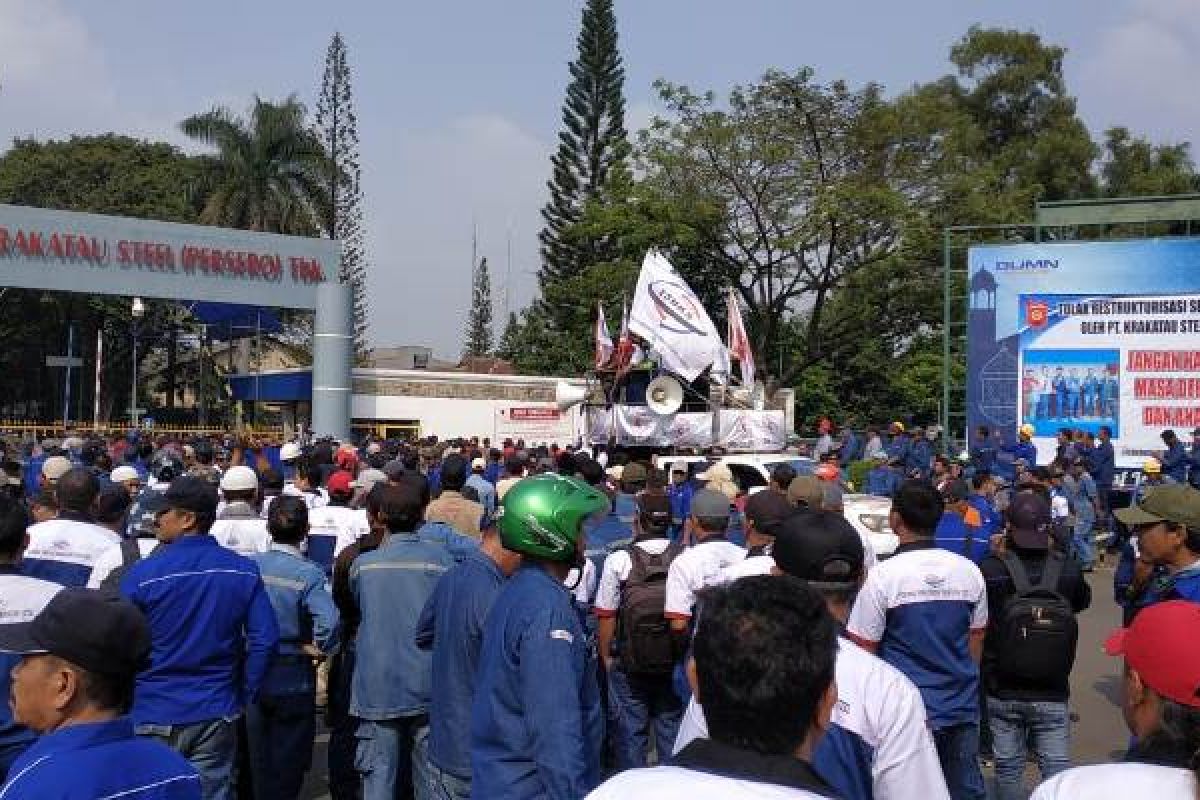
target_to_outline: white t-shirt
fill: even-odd
[[[34,576],[66,585],[84,586],[98,556],[121,539],[117,534],[107,528],[86,522],[63,519],[51,519],[27,527],[29,542],[22,557],[28,573]]]
[[[1067,770],[1045,781],[1032,794],[1030,800],[1161,800],[1190,800],[1196,796],[1196,782],[1190,770],[1146,764],[1127,762],[1079,767]]]
[[[611,616],[620,608],[621,586],[628,579],[632,569],[632,559],[627,549],[622,548],[611,553],[605,559],[594,603],[597,616]],[[637,542],[633,545],[650,555],[661,555],[671,545],[667,538],[655,538]]]
[[[749,556],[725,569],[723,577],[723,582],[733,582],[743,577],[752,576],[770,575],[775,565],[773,557],[769,555],[759,555],[755,556]]]
[[[61,584],[19,574],[1,574],[0,579],[0,624],[16,624],[29,622],[41,612],[49,601],[63,588]]]
[[[103,582],[112,572],[120,567],[124,561],[120,542],[101,553],[97,558],[93,566],[86,588],[93,589],[99,589]],[[144,559],[158,546],[159,542],[156,538],[137,538],[139,552]]]
[[[657,800],[738,800],[742,798],[757,800],[793,800],[797,798],[809,800],[823,800],[827,796],[801,789],[778,785],[752,782],[744,779],[726,777],[711,773],[670,766],[627,770],[611,778],[587,796],[586,800],[629,800],[633,798],[653,798]]]
[[[723,539],[717,539],[696,544],[679,555],[671,564],[666,581],[664,615],[669,618],[688,619],[692,616],[696,591],[720,584],[725,581],[724,573],[727,568],[745,559],[745,549]]]
[[[334,541],[333,558],[337,557],[346,547],[370,533],[367,515],[365,509],[353,509],[346,506],[324,506],[310,510],[309,519],[310,528],[309,533],[310,540],[319,537],[332,537]]]
[[[213,524],[210,533],[221,545],[239,554],[247,557],[266,552],[270,549],[271,540],[266,527],[266,521],[260,518],[237,518],[235,519],[219,519]]]
[[[842,738],[839,742],[826,741],[832,748],[830,754],[823,754],[820,744],[813,760],[818,772],[834,786],[863,786],[875,800],[948,800],[949,796],[919,690],[907,677],[891,666],[845,639],[840,639],[835,669],[838,697],[831,720],[835,727],[825,736]],[[694,739],[707,737],[708,731],[702,708],[693,698],[688,706],[680,726],[673,752],[677,753]],[[860,754],[870,759],[870,774],[837,775],[833,771],[852,769],[841,757],[850,753]]]

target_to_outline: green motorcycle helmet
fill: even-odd
[[[497,514],[496,524],[503,544],[506,549],[536,558],[559,562],[570,562],[575,559],[577,541],[581,535],[583,522],[592,515],[609,508],[610,502],[606,494],[575,478],[552,474],[542,474],[520,480],[507,491]]]

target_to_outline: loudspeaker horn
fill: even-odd
[[[674,414],[681,408],[684,397],[684,390],[679,381],[668,375],[660,375],[648,384],[646,390],[646,399],[647,405],[652,412],[661,416],[668,416]]]
[[[555,392],[555,402],[558,410],[565,411],[575,406],[580,404],[586,399],[588,392],[587,387],[580,387],[571,385],[564,381],[560,381],[556,383]]]

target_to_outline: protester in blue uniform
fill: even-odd
[[[980,471],[975,473],[970,482],[971,491],[967,499],[968,504],[979,514],[979,535],[985,541],[989,541],[993,535],[1001,532],[1004,523],[1002,515],[995,508],[995,495],[999,487],[996,477],[987,472]]]
[[[132,715],[139,734],[156,737],[181,753],[199,770],[204,800],[226,800],[232,796],[232,779],[237,740],[236,719],[257,697],[279,639],[279,630],[256,563],[220,546],[208,532],[216,518],[217,487],[207,480],[189,475],[174,479],[164,495],[166,508],[158,514],[157,537],[167,545],[152,557],[140,560],[124,574],[119,591],[146,614],[152,642],[150,663],[138,675]]]
[[[272,539],[271,550],[255,556],[280,630],[280,640],[257,699],[247,710],[247,727],[255,796],[259,800],[293,800],[298,796],[311,763],[316,724],[316,673],[313,658],[328,658],[338,641],[339,615],[327,588],[324,570],[304,556],[301,550],[308,530],[308,509],[303,497],[285,496],[277,498],[268,511],[267,527]]]
[[[471,794],[470,721],[476,674],[487,616],[506,579],[521,564],[521,556],[504,548],[496,528],[490,525],[483,530],[480,547],[442,577],[421,613],[416,633],[416,644],[423,649],[432,651],[432,684],[428,757],[429,778],[435,795],[440,800],[468,800]]]
[[[1173,430],[1167,429],[1161,434],[1161,438],[1167,447],[1160,460],[1164,477],[1168,482],[1183,483],[1187,482],[1188,455],[1183,445]]]
[[[1072,543],[1072,552],[1084,572],[1092,572],[1096,558],[1093,540],[1093,531],[1095,527],[1098,511],[1101,506],[1098,490],[1094,480],[1085,468],[1085,462],[1081,457],[1070,464],[1071,474],[1076,484],[1074,510],[1075,520]]]
[[[927,479],[930,473],[933,455],[933,449],[931,443],[920,428],[913,430],[913,436],[905,462],[905,468],[906,476]]]
[[[876,455],[873,465],[867,474],[866,492],[871,495],[890,498],[899,482],[897,469],[888,464],[888,456],[885,452]]]
[[[127,712],[136,674],[151,651],[150,636],[144,616],[126,600],[86,589],[62,589],[30,622],[0,625],[0,650],[24,656],[13,671],[10,703],[16,721],[39,733],[41,737],[14,763],[0,794],[4,800],[91,800],[110,799],[201,800],[200,777],[186,760],[161,743],[136,736]]]
[[[889,461],[898,462],[902,466],[907,462],[910,445],[910,441],[903,424],[897,421],[892,423],[889,429],[889,438],[885,445],[885,449],[889,457]]]
[[[988,539],[982,532],[977,519],[979,515],[968,501],[969,491],[966,482],[961,480],[955,480],[947,483],[941,490],[944,508],[935,530],[935,539],[938,546],[964,556],[977,563],[988,553]]]
[[[1026,424],[1021,426],[1018,432],[1018,438],[1016,442],[1005,447],[1004,451],[1010,457],[1013,464],[1019,460],[1023,460],[1030,469],[1037,465],[1037,448],[1031,441],[1034,433],[1034,426]],[[1006,479],[1013,480],[1005,475]]]
[[[976,432],[976,437],[969,453],[970,461],[976,471],[993,472],[997,454],[997,449],[991,437],[990,429],[986,426],[980,426]]]
[[[0,597],[3,601],[3,608],[0,612],[0,626],[28,621],[40,613],[50,599],[63,588],[60,584],[28,576],[22,573],[20,559],[25,543],[28,520],[25,510],[15,501],[3,496],[0,500]],[[11,706],[5,702],[0,705],[0,784],[4,781],[11,765],[32,743],[36,737],[35,732],[14,721]],[[9,698],[12,668],[19,662],[19,656],[0,653],[0,697]]]
[[[577,479],[545,474],[518,482],[505,496],[497,524],[505,548],[522,554],[525,562],[496,598],[485,627],[471,720],[472,797],[512,800],[579,800],[599,783],[603,723],[595,655],[563,579],[583,562],[583,520],[608,508],[607,496]]]

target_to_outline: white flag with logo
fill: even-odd
[[[660,356],[661,366],[690,382],[711,365],[728,365],[728,360],[724,346],[714,325],[695,293],[677,273],[664,256],[652,249],[645,257],[634,296],[629,325],[631,331],[646,341]],[[713,370],[724,369],[728,366],[717,366]]]

